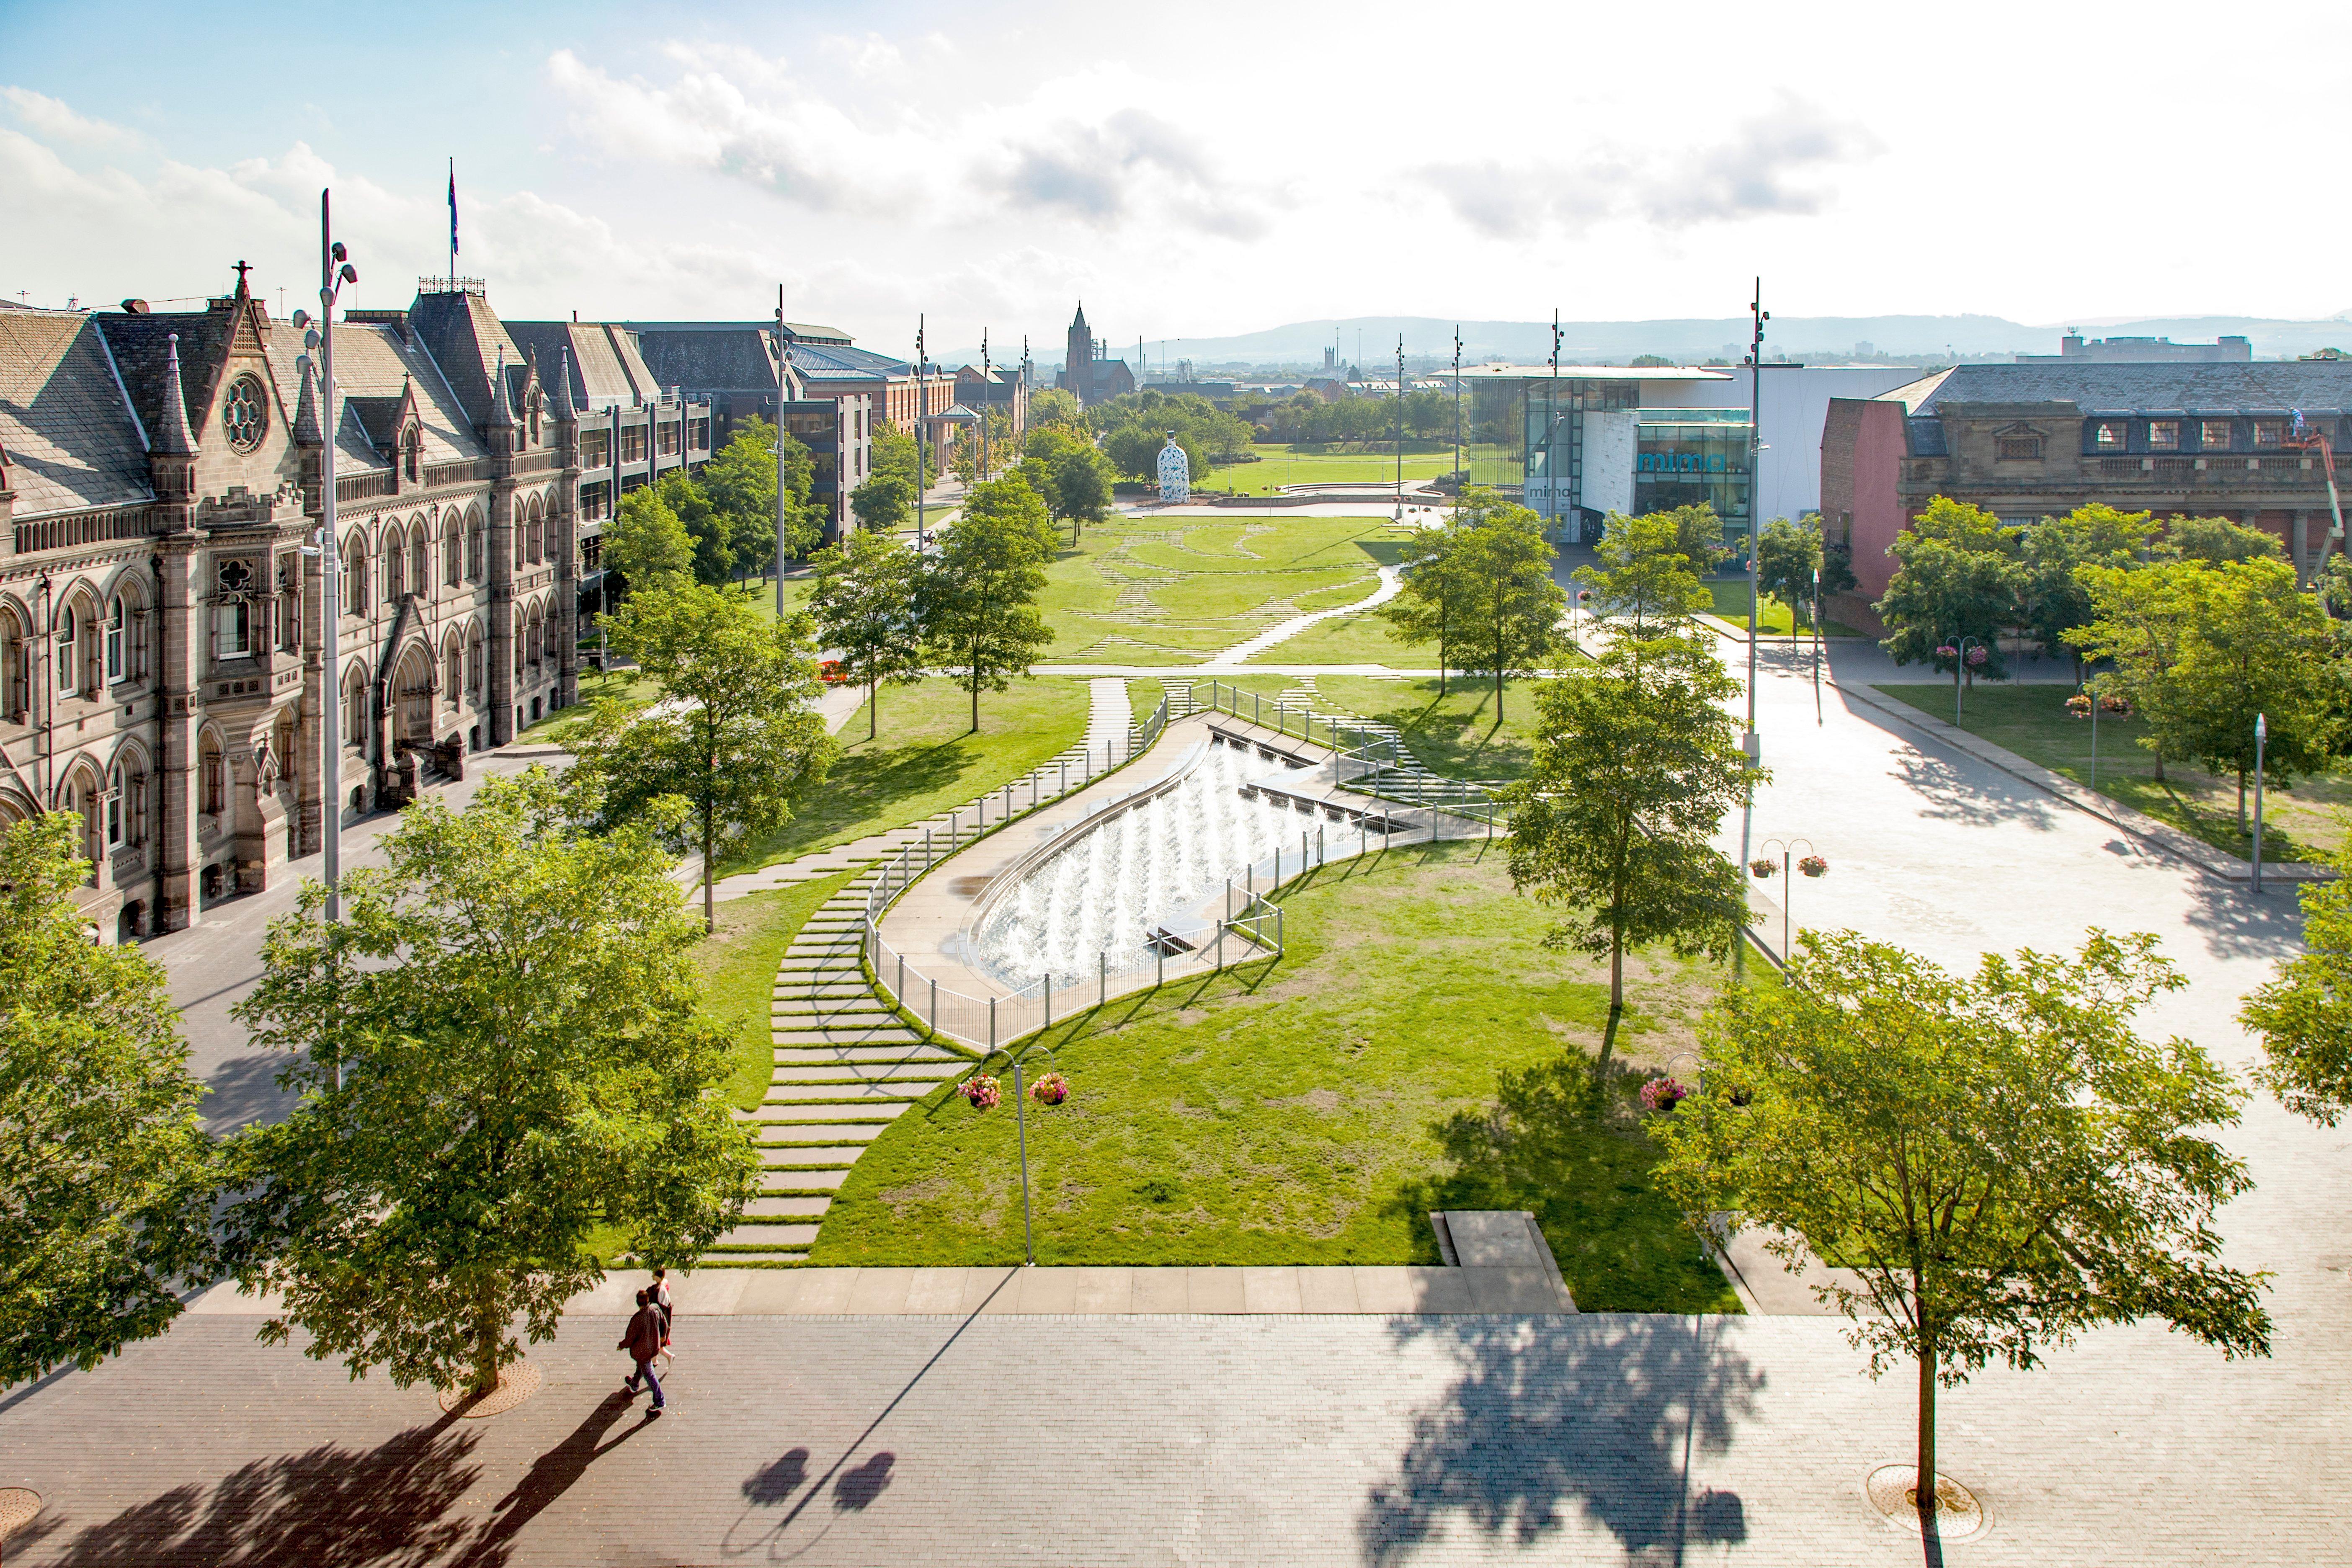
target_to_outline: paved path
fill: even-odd
[[[1219,670],[1239,668],[1258,655],[1322,621],[1366,612],[1390,600],[1402,591],[1402,578],[1398,567],[1383,565],[1377,569],[1378,582],[1372,592],[1364,598],[1348,605],[1291,617],[1210,658],[1201,668]]]

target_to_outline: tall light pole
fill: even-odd
[[[1396,425],[1396,484],[1395,521],[1402,521],[1402,445],[1404,435],[1404,417],[1403,402],[1405,375],[1403,337],[1399,335],[1396,353],[1397,379],[1394,406]]]
[[[787,547],[789,498],[785,439],[788,404],[793,400],[790,342],[784,314],[784,288],[779,283],[775,322],[777,342],[776,470],[775,563],[776,615],[781,622],[785,614],[785,586],[782,576]],[[836,462],[835,488],[838,495],[840,478]]]
[[[927,464],[926,432],[928,415],[926,324],[924,316],[919,312],[918,351],[916,375],[918,385],[918,418],[915,435],[918,453],[917,511],[918,515],[918,549],[923,548],[926,542],[926,521],[925,492],[927,489]]]
[[[2263,766],[2267,731],[2266,715],[2258,713],[2254,730],[2256,751],[2254,816],[2252,847],[2252,891],[2259,896],[2262,887],[2262,849],[2263,817]]]
[[[341,286],[358,281],[345,247],[331,237],[331,191],[322,190],[320,206],[321,283],[319,292],[321,317],[314,325],[299,310],[293,323],[304,331],[305,347],[318,353],[320,366],[321,521],[315,547],[321,555],[322,583],[320,706],[320,811],[322,872],[327,894],[326,919],[331,924],[340,922],[341,734],[341,691],[338,623],[342,611],[335,461],[339,419],[333,374],[332,315]]]
[[[1751,311],[1753,329],[1748,365],[1751,371],[1750,460],[1748,473],[1748,517],[1750,604],[1748,619],[1748,657],[1747,729],[1744,744],[1751,766],[1760,763],[1760,742],[1757,731],[1758,626],[1760,577],[1758,546],[1758,498],[1761,453],[1765,448],[1760,439],[1760,357],[1765,324],[1770,314],[1760,308],[1760,276],[1756,279]]]
[[[1461,357],[1463,345],[1458,323],[1454,326],[1453,345],[1454,398],[1454,451],[1457,502],[1462,492],[1466,487],[1466,474],[1463,472],[1461,408],[1462,389],[1461,375]]]
[[[982,384],[983,402],[980,414],[980,455],[979,478],[983,482],[990,478],[989,417],[993,399],[993,391],[987,330],[983,327],[982,342],[983,375]]]

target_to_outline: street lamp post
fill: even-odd
[[[1394,411],[1396,434],[1395,500],[1394,521],[1402,522],[1402,447],[1404,437],[1404,416],[1403,405],[1405,373],[1403,336],[1399,334],[1396,354],[1397,375]]]
[[[1033,1205],[1026,1153],[1024,1105],[1027,1089],[1024,1076],[1024,1064],[1039,1052],[1053,1059],[1055,1048],[1046,1043],[1042,1034],[1014,1045],[996,1047],[982,1059],[981,1068],[1000,1056],[1005,1058],[1013,1075],[1019,1156],[1024,1201],[1024,1254],[1026,1267],[1034,1267]]]
[[[1747,501],[1750,602],[1748,622],[1748,669],[1746,751],[1751,766],[1760,763],[1760,742],[1757,731],[1758,682],[1758,616],[1760,595],[1758,524],[1760,454],[1766,448],[1760,439],[1760,369],[1764,325],[1770,314],[1760,308],[1760,275],[1751,302],[1752,336],[1748,365],[1751,372],[1750,457]]]
[[[1984,641],[1970,635],[1964,635],[1950,643],[1938,645],[1935,650],[1937,656],[1952,658],[1954,665],[1955,692],[1955,717],[1953,722],[1957,728],[1960,723],[1963,712],[1963,678],[1965,667],[1969,663],[1971,651],[1976,656],[1974,662],[1980,664],[1986,662],[1988,646]]]
[[[1817,728],[1823,724],[1821,683],[1822,650],[1819,567],[1814,567],[1811,573],[1813,639],[1813,682],[1816,695]]]
[[[1462,396],[1461,359],[1463,344],[1457,322],[1454,334],[1454,447],[1456,503],[1465,486],[1466,477],[1463,470],[1462,449],[1461,401]]]
[[[341,710],[338,625],[342,606],[337,511],[336,442],[338,407],[333,374],[332,319],[341,286],[358,281],[345,247],[331,236],[331,192],[322,189],[320,205],[321,276],[320,320],[312,324],[306,312],[297,311],[292,323],[304,332],[305,348],[318,353],[321,382],[319,420],[321,429],[320,526],[314,544],[321,558],[320,768],[320,773],[322,876],[326,890],[326,919],[331,924],[340,922]]]
[[[2253,890],[2258,896],[2262,888],[2262,853],[2263,814],[2264,752],[2267,731],[2266,715],[2258,713],[2254,730],[2256,750],[2255,769],[2255,793],[2252,868]]]
[[[1776,846],[1782,850],[1780,870],[1785,879],[1798,870],[1811,879],[1826,875],[1828,865],[1807,838],[1782,839],[1775,837],[1767,839],[1757,847],[1764,853]],[[1785,892],[1781,901],[1783,905],[1784,931],[1781,955],[1783,963],[1789,963],[1791,953],[1792,930],[1792,898]],[[1768,853],[1760,854],[1749,863],[1750,873],[1759,880],[1768,879],[1774,870]],[[1801,860],[1794,857],[1794,847],[1802,846],[1809,853]]]
[[[916,370],[918,402],[917,429],[915,433],[918,459],[917,506],[919,551],[927,544],[925,493],[927,489],[927,452],[925,437],[928,418],[928,404],[926,325],[924,317],[919,313],[918,353]]]

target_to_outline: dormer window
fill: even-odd
[[[2030,429],[2016,429],[2000,433],[1997,438],[1997,454],[2000,460],[2040,460],[2043,455],[2043,441],[2040,433]],[[2121,427],[2102,424],[2097,434],[2097,441],[2102,449],[2108,449],[2110,429],[2115,432],[2114,446],[2121,447]]]
[[[2257,419],[2253,426],[2254,445],[2258,447],[2275,448],[2282,447],[2284,439],[2286,422],[2281,419]]]
[[[2228,451],[2232,444],[2232,422],[2226,419],[2208,419],[2200,422],[2200,448],[2206,451]]]
[[[2181,422],[2178,420],[2151,420],[2147,426],[2149,450],[2154,451],[2178,451],[2181,445]]]
[[[401,438],[402,464],[404,478],[411,482],[421,482],[421,428],[413,424],[404,429]]]

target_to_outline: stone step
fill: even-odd
[[[779,1145],[761,1145],[760,1152],[762,1165],[772,1169],[800,1166],[814,1170],[847,1167],[865,1151],[863,1145],[828,1145],[792,1147]]]
[[[830,1207],[831,1198],[824,1196],[803,1197],[762,1197],[752,1198],[744,1209],[746,1218],[763,1220],[821,1219]]]
[[[763,1194],[774,1195],[789,1193],[817,1193],[836,1191],[850,1173],[845,1169],[821,1171],[772,1171],[764,1173],[761,1189]]]
[[[821,1026],[803,1027],[771,1027],[772,1046],[867,1046],[898,1044],[914,1045],[921,1042],[921,1037],[907,1027],[894,1024],[851,1026],[835,1029]]]
[[[962,1071],[969,1059],[937,1047],[879,1045],[858,1047],[809,1046],[772,1047],[774,1067],[827,1067],[845,1069],[870,1065],[917,1064],[948,1073]]]
[[[937,1085],[938,1080],[828,1084],[772,1083],[763,1097],[762,1105],[794,1104],[833,1104],[847,1112],[868,1106],[919,1100]]]
[[[916,1064],[878,1063],[846,1065],[840,1064],[776,1065],[771,1081],[779,1084],[909,1082],[935,1085],[951,1075],[953,1069],[943,1063]]]
[[[901,1021],[895,1013],[877,1010],[869,1006],[862,1009],[829,1011],[814,1010],[804,1011],[772,1009],[772,1029],[789,1029],[797,1031],[861,1029],[899,1026]]]
[[[810,1127],[827,1139],[850,1136],[850,1128],[892,1120],[914,1102],[910,1101],[878,1100],[871,1104],[853,1107],[818,1104],[765,1103],[739,1118],[746,1121]]]
[[[866,1146],[885,1129],[882,1124],[804,1127],[787,1125],[762,1125],[751,1130],[762,1135],[754,1144],[756,1150],[787,1152],[786,1164],[798,1158],[813,1162],[840,1159],[853,1161],[862,1153]]]
[[[795,1244],[804,1247],[815,1239],[818,1228],[815,1224],[742,1224],[723,1234],[719,1239],[718,1246],[756,1245],[769,1247],[786,1247]]]
[[[856,1000],[874,995],[872,989],[861,981],[828,978],[804,982],[796,978],[790,981],[780,980],[772,989],[772,1003],[808,1001],[823,1003]]]

